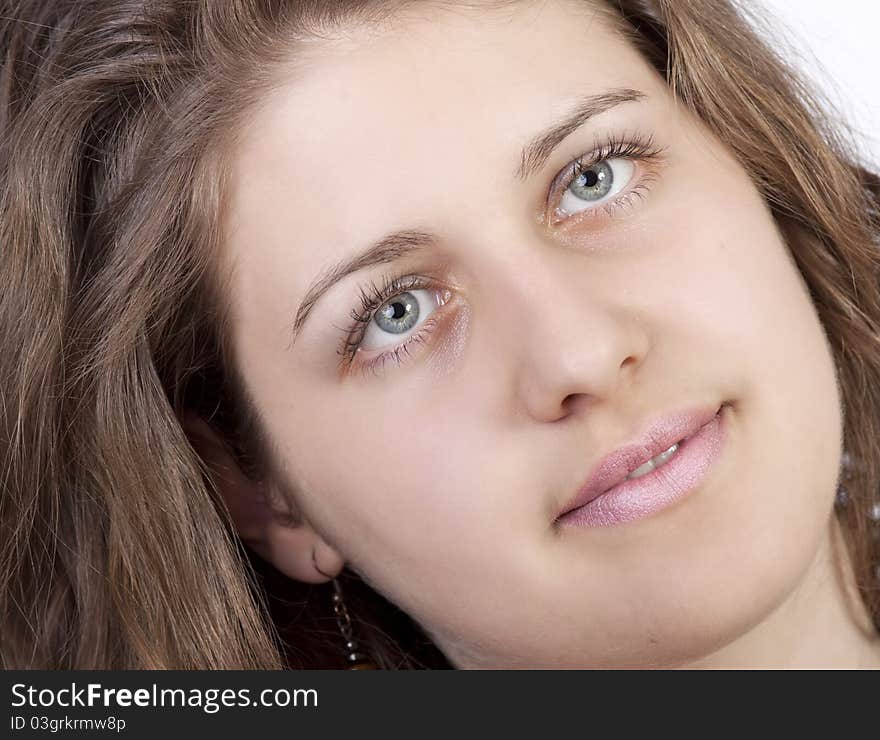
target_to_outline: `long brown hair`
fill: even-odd
[[[0,463],[0,662],[4,668],[325,668],[345,665],[327,589],[286,580],[242,545],[207,470],[178,421],[186,407],[199,410],[225,437],[251,477],[272,474],[272,455],[228,341],[225,273],[220,269],[221,221],[230,152],[248,111],[272,84],[279,65],[296,59],[297,47],[350,23],[376,23],[414,0],[224,0],[24,0],[0,2],[0,280]],[[829,125],[828,106],[792,71],[729,0],[706,0],[698,4],[670,0],[608,1],[599,7],[663,75],[674,93],[736,154],[782,225],[798,236],[790,245],[832,345],[844,402],[845,447],[857,465],[846,485],[849,503],[839,511],[861,596],[880,631],[880,595],[874,570],[880,560],[880,541],[870,513],[880,490],[880,212],[880,180],[861,165],[847,130]],[[340,577],[362,645],[382,668],[450,667],[445,658],[413,621],[348,570]]]

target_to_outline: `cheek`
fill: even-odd
[[[768,210],[746,182],[732,180],[715,191],[726,193],[725,206],[696,192],[680,201],[681,207],[659,222],[653,236],[663,250],[652,266],[656,276],[652,314],[662,324],[654,350],[666,365],[678,367],[697,393],[714,390],[735,403],[728,447],[710,496],[696,496],[668,525],[645,529],[638,546],[596,577],[615,597],[612,624],[634,625],[638,614],[651,615],[643,629],[674,650],[697,646],[705,651],[761,621],[794,589],[813,559],[827,527],[840,463],[842,420],[833,356],[808,290]],[[686,643],[679,639],[682,612],[694,630]],[[662,304],[674,307],[675,316],[663,319]],[[631,593],[638,594],[638,608],[627,610]],[[620,572],[629,574],[623,587]]]
[[[322,397],[320,408],[304,415],[300,408],[296,417],[312,419],[308,426],[291,421],[276,430],[284,458],[299,460],[299,480],[306,482],[307,507],[352,560],[367,566],[379,562],[383,585],[396,568],[412,562],[416,552],[423,568],[430,568],[448,559],[448,549],[464,547],[478,521],[484,521],[489,514],[489,498],[478,494],[490,488],[486,458],[486,435],[456,397],[415,395],[409,403],[376,404],[362,391],[347,401]]]
[[[790,484],[783,488],[804,493],[818,485],[834,487],[841,443],[842,419],[833,355],[809,291],[782,235],[755,193],[752,200],[751,191],[727,210],[714,214],[711,243],[716,263],[711,270],[713,308],[709,313],[716,321],[716,348],[738,375],[742,384],[740,422],[754,424],[748,435],[755,442],[754,459],[766,462],[773,469],[784,468]]]
[[[658,267],[658,283],[675,286],[676,325],[692,327],[686,332],[702,334],[692,338],[692,347],[704,347],[698,365],[709,369],[716,377],[729,379],[729,392],[739,398],[741,423],[755,423],[754,435],[760,437],[761,449],[755,451],[758,459],[776,458],[811,472],[837,466],[843,425],[833,355],[810,293],[787,244],[765,204],[742,170],[723,166],[698,180],[691,181],[665,215],[656,241],[677,246],[668,253],[685,266],[681,272],[671,259]]]
[[[609,645],[629,644],[634,665],[648,656],[680,660],[707,654],[765,619],[795,589],[816,555],[828,523],[839,468],[842,424],[833,358],[809,292],[769,212],[746,180],[706,183],[658,222],[652,236],[657,249],[650,266],[654,281],[641,287],[657,338],[653,362],[665,369],[656,376],[671,383],[683,377],[691,394],[714,392],[735,403],[726,452],[714,474],[716,482],[674,514],[641,528],[636,541],[606,533],[591,533],[598,546],[586,550],[586,559],[595,564],[589,580],[593,593],[607,596],[592,623]],[[588,651],[600,657],[606,648],[594,641]],[[725,193],[723,208],[720,197],[705,198],[703,192]],[[562,579],[553,588],[563,594]],[[611,658],[612,664],[624,658],[619,653]],[[614,559],[602,559],[613,548]]]

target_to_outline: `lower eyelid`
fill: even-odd
[[[549,226],[566,226],[570,223],[575,224],[597,218],[596,214],[605,211],[609,208],[614,208],[616,204],[620,206],[622,200],[625,207],[635,194],[643,198],[652,183],[658,179],[658,174],[640,162],[634,162],[636,169],[630,183],[610,200],[580,211],[559,216],[557,212],[558,206],[553,209],[549,219]]]
[[[378,376],[389,361],[393,362],[399,357],[404,357],[396,363],[405,364],[407,359],[415,357],[414,352],[419,350],[423,346],[427,349],[427,345],[434,341],[433,336],[438,330],[442,330],[439,326],[440,321],[435,319],[436,311],[418,330],[405,340],[389,348],[381,350],[374,350],[375,356],[364,359],[357,359],[352,364],[364,374],[371,373]],[[360,349],[355,355],[363,354]]]
[[[443,325],[448,319],[447,314],[455,311],[456,307],[452,305],[455,301],[455,294],[447,288],[432,288],[432,292],[443,295],[443,301],[437,305],[428,317],[410,336],[396,344],[373,350],[359,348],[355,353],[356,358],[352,364],[361,365],[364,369],[369,370],[371,365],[384,364],[395,352],[399,352],[408,345],[428,344],[434,340],[433,335],[437,332],[443,330]],[[422,342],[415,338],[426,334],[427,338]],[[371,357],[364,357],[371,354]]]
[[[381,352],[385,350],[391,350],[403,344],[412,336],[418,333],[423,325],[428,322],[436,311],[443,307],[437,296],[440,290],[427,283],[417,286],[412,286],[408,290],[397,292],[384,302],[371,313],[359,341],[358,348],[366,352]],[[379,312],[383,306],[398,299],[406,293],[417,294],[421,293],[426,294],[430,297],[421,299],[430,305],[426,316],[420,319],[421,323],[409,330],[409,334],[394,335],[388,332],[383,332],[388,336],[384,337],[387,343],[377,347],[365,347],[368,337],[373,332],[378,331],[381,335],[383,331],[374,323]]]

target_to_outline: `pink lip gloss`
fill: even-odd
[[[582,506],[566,513],[557,520],[558,526],[578,526],[603,527],[647,517],[684,497],[700,484],[706,476],[713,463],[721,454],[727,434],[729,406],[723,405],[716,416],[695,434],[681,443],[676,453],[663,464],[645,475],[632,479],[627,479]]]

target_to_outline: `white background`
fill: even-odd
[[[880,0],[742,0],[746,2],[756,2],[770,13],[786,42],[793,45],[799,58],[798,64],[814,82],[818,84],[839,108],[840,114],[857,129],[863,157],[877,168],[880,164]]]

